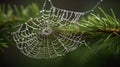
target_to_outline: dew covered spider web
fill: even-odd
[[[32,58],[39,59],[43,59],[55,58],[59,56],[62,56],[69,52],[74,50],[83,44],[88,47],[84,39],[84,34],[82,33],[76,34],[75,31],[69,31],[68,28],[69,27],[73,24],[83,15],[91,11],[83,12],[78,12],[70,11],[54,7],[51,1],[52,0],[45,0],[45,2],[43,6],[43,10],[40,11],[41,16],[36,18],[32,18],[30,19],[26,22],[13,27],[15,30],[11,32],[11,34],[15,43],[16,44],[18,49],[25,55]],[[49,2],[51,6],[50,10],[46,10],[44,9],[47,2],[47,1]],[[92,10],[94,9],[98,6],[95,6]],[[97,5],[100,3],[99,1]]]
[[[69,32],[69,34],[66,28],[61,29],[61,26],[56,26],[52,20],[47,20],[42,18],[42,21],[41,18],[32,18],[25,23],[15,27],[19,29],[12,33],[11,33],[15,42],[16,42],[18,48],[23,54],[32,58],[40,59],[43,58],[55,58],[55,57],[64,55],[69,52],[75,49],[83,44],[85,44],[87,46],[84,39],[83,34],[78,34],[80,35],[73,33],[75,32]]]

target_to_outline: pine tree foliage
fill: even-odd
[[[17,25],[15,24],[23,23],[28,19],[31,17],[39,15],[37,13],[39,12],[39,8],[38,5],[34,4],[32,4],[26,7],[22,6],[18,7],[16,5],[12,6],[8,5],[9,6],[1,5],[0,6],[0,50],[3,51],[3,47],[7,48],[10,44],[7,42],[7,40],[10,34],[8,32],[10,29],[12,25]]]
[[[111,12],[112,16],[106,13],[103,9],[99,8],[100,12],[100,13],[96,14],[98,13],[92,13],[87,16],[87,17],[80,19],[79,23],[80,22],[83,22],[78,25],[73,25],[70,27],[69,27],[68,31],[74,31],[76,33],[84,32],[86,36],[86,40],[87,44],[92,48],[87,51],[85,49],[84,56],[87,55],[87,57],[88,57],[94,53],[110,54],[117,55],[120,53],[120,23],[119,19],[117,19],[112,9],[111,8]],[[9,28],[13,25],[20,24],[18,23],[23,23],[29,19],[29,18],[34,17],[41,16],[38,14],[40,10],[38,6],[39,5],[33,4],[26,7],[22,6],[21,7],[17,7],[16,5],[12,7],[10,5],[6,7],[5,5],[1,5],[0,8],[0,36],[1,34],[0,39],[0,50],[4,51],[3,50],[4,46],[5,48],[9,46],[10,46],[10,44],[6,39],[7,35],[9,35],[6,30],[5,32],[4,30],[6,27],[10,29],[8,30],[12,30]],[[89,56],[88,54],[89,52]]]
[[[96,14],[92,13],[86,18],[83,18],[81,22],[84,22],[79,26],[81,26],[81,30],[85,32],[86,34],[87,32],[88,37],[87,39],[90,44],[88,45],[93,45],[90,47],[93,47],[93,51],[98,52],[96,53],[101,53],[107,55],[111,54],[114,55],[119,55],[120,51],[120,40],[119,42],[120,38],[120,23],[119,19],[117,19],[112,9],[111,8],[111,13],[112,15],[107,14],[102,8],[99,8],[100,12],[100,14]]]

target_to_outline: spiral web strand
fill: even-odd
[[[11,34],[15,43],[16,43],[18,49],[25,55],[32,58],[39,59],[43,59],[56,58],[56,57],[64,55],[69,52],[74,50],[83,44],[88,47],[85,42],[83,34],[79,34],[79,35],[74,33],[74,32],[69,33],[67,32],[67,28],[63,28],[65,29],[61,31],[61,28],[65,26],[66,26],[67,23],[70,25],[69,23],[73,23],[77,21],[81,16],[91,11],[92,10],[85,12],[78,12],[70,11],[54,7],[51,1],[52,0],[48,0],[51,6],[50,10],[46,10],[44,9],[46,4],[46,0],[43,6],[43,10],[40,11],[41,15],[40,17],[36,18],[32,18],[30,19],[26,22],[17,26],[12,27],[15,29]],[[98,2],[98,4],[91,10],[95,9],[100,2]]]

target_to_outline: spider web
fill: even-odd
[[[32,18],[30,19],[26,22],[17,26],[12,27],[15,29],[11,34],[15,43],[16,43],[18,49],[25,55],[29,57],[38,59],[45,58],[43,59],[55,58],[55,57],[64,55],[69,52],[74,50],[83,44],[88,47],[89,46],[85,43],[84,36],[83,34],[76,34],[73,32],[69,32],[67,26],[69,26],[75,23],[79,18],[87,13],[88,13],[94,10],[99,4],[102,0],[99,2],[97,4],[93,9],[85,12],[80,12],[70,11],[54,7],[51,1],[52,0],[48,0],[51,6],[50,10],[45,10],[45,5],[46,7],[47,0],[45,0],[45,2],[43,6],[43,10],[40,11],[41,16],[37,18]],[[62,29],[64,26],[65,28],[62,31]]]
[[[67,29],[64,29],[64,31],[60,31],[60,28],[62,27],[57,27],[58,29],[54,28],[57,26],[55,24],[54,26],[54,21],[50,20],[49,20],[44,19],[43,21],[43,18],[31,18],[31,19],[26,22],[27,23],[21,24],[18,26],[15,27],[19,29],[12,33],[11,33],[15,42],[16,43],[19,50],[25,55],[29,57],[39,59],[44,58],[48,59],[49,58],[55,58],[55,57],[64,55],[69,52],[75,50],[75,49],[83,44],[86,44],[84,39],[83,34],[79,34],[79,35],[72,33],[66,34]]]

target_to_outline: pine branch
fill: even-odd
[[[111,8],[111,12],[112,16],[106,13],[103,9],[99,8],[99,10],[102,12],[99,14],[95,14],[91,13],[87,18],[83,18],[81,22],[83,23],[80,25],[81,30],[85,32],[85,33],[89,33],[88,37],[85,39],[87,40],[89,45],[93,45],[90,47],[94,47],[93,52],[95,52],[99,53],[99,52],[106,55],[112,54],[113,55],[119,55],[120,51],[120,41],[119,43],[120,37],[120,22],[116,17],[112,9]],[[97,43],[99,42],[99,44],[95,44]],[[102,13],[103,15],[100,14]],[[99,47],[99,51],[98,49]],[[101,46],[103,47],[100,47]]]

